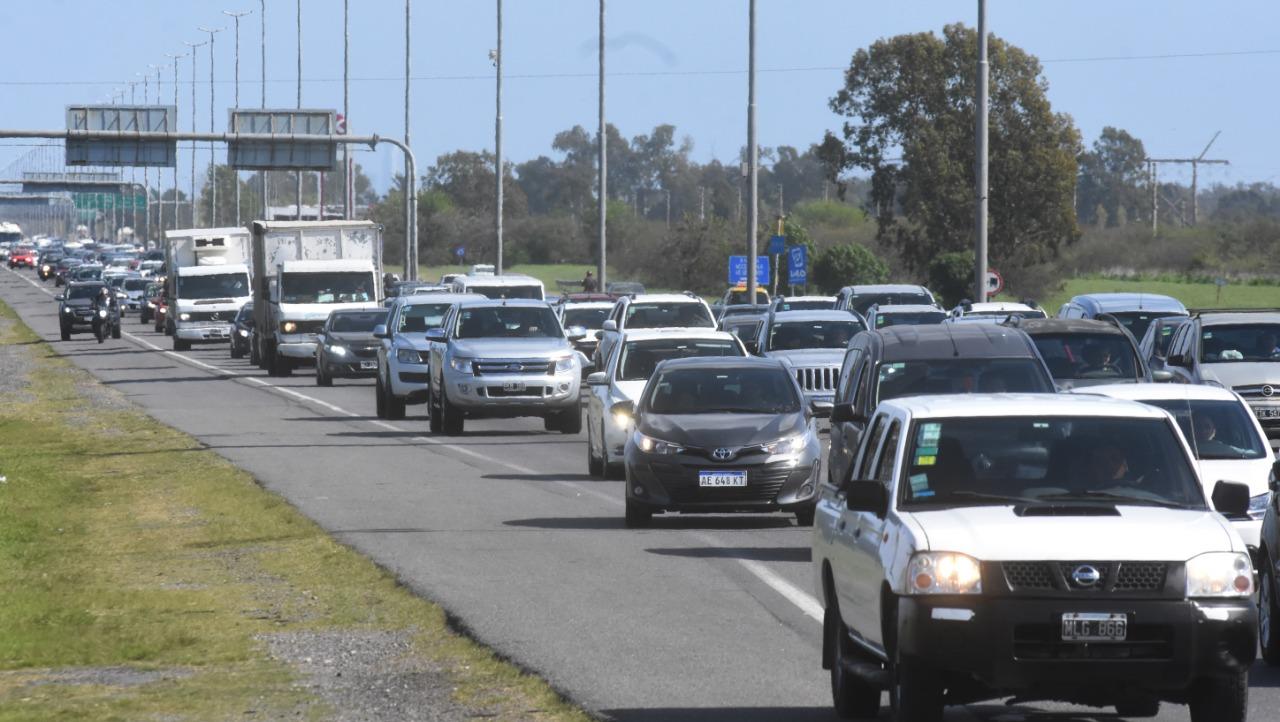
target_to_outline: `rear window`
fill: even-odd
[[[878,389],[877,398],[881,401],[901,397],[940,394],[988,393],[1050,393],[1055,390],[1045,379],[1039,363],[1032,359],[951,359],[890,362],[880,364],[877,381]]]
[[[932,305],[935,300],[924,294],[918,293],[894,293],[872,294],[854,296],[850,299],[849,307],[860,314],[865,315],[872,305]]]
[[[938,311],[936,312],[896,312],[876,313],[874,322],[877,329],[893,326],[941,324],[948,317],[944,312]]]
[[[739,345],[732,341],[720,339],[704,339],[671,340],[662,339],[656,340],[629,342],[624,345],[616,376],[618,381],[645,380],[651,377],[656,367],[660,362],[670,359],[696,357],[742,357],[743,353]]]

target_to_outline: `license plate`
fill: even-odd
[[[1119,613],[1063,613],[1062,618],[1062,627],[1061,636],[1063,641],[1100,642],[1115,642],[1124,641],[1127,636],[1127,615]]]
[[[519,392],[525,390],[525,384],[522,382],[515,382],[509,381],[503,383],[503,390],[506,392]]]
[[[376,361],[360,361],[360,368],[363,370],[375,370],[379,367]]]
[[[1264,407],[1262,408],[1255,408],[1254,412],[1257,418],[1264,419],[1280,418],[1280,407]]]
[[[699,476],[699,487],[743,487],[747,486],[747,471],[700,471]]]

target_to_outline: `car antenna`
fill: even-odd
[[[948,337],[953,347],[954,356],[960,358],[961,354],[957,344],[954,339],[953,330],[948,325],[947,332]]]

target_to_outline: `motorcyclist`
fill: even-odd
[[[103,286],[93,300],[92,305],[93,312],[92,321],[93,331],[99,343],[103,343],[110,330],[110,326],[117,306],[117,301],[114,293],[109,287]],[[100,312],[106,310],[106,317]]]

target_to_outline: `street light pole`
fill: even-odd
[[[350,47],[349,12],[349,0],[344,0],[343,5],[344,48],[343,57],[343,107],[344,131],[350,132],[349,101],[349,69]],[[350,148],[344,145],[343,150],[343,220],[351,220],[352,216],[351,206],[352,202],[351,195],[352,181]]]
[[[748,179],[750,195],[748,218],[747,296],[749,303],[755,304],[758,284],[757,271],[758,182],[758,160],[756,126],[756,0],[749,0],[749,30],[748,145]]]
[[[296,105],[297,109],[302,109],[302,75],[303,57],[302,34],[302,0],[296,0],[297,67]],[[296,170],[296,220],[302,221],[302,170]]]
[[[261,60],[261,108],[266,109],[266,63],[265,0],[260,0],[260,38]],[[268,186],[268,171],[261,169],[260,174],[261,187],[262,209],[261,217],[265,220],[271,220],[268,213],[269,207]]]
[[[176,109],[178,104],[179,88],[179,62],[181,58],[186,57],[186,54],[167,54],[165,55],[173,61],[173,70],[174,74],[173,91],[174,105]],[[179,223],[178,184],[177,167],[175,162],[173,173],[173,196],[174,206],[173,211],[174,221],[173,226],[176,230]],[[163,219],[160,224],[160,231],[164,231]],[[163,200],[161,197],[161,215],[163,212]]]
[[[209,69],[210,101],[209,133],[213,133],[215,128],[215,94],[214,67],[215,63],[214,48],[214,36],[217,32],[221,32],[224,28],[211,29],[200,27],[199,31],[209,33],[210,65]],[[210,187],[211,191],[210,208],[210,227],[217,227],[217,187],[218,181],[214,147],[211,142],[209,146],[210,158]]]
[[[405,229],[404,250],[405,280],[417,280],[417,251],[414,228],[416,224],[416,198],[409,198],[410,189],[414,188],[414,181],[408,175],[415,171],[410,165],[406,154],[404,197]],[[404,106],[405,112],[404,143],[406,147],[410,147],[411,123],[410,115],[411,93],[411,10],[412,0],[405,0],[405,85]]]
[[[238,109],[240,105],[239,93],[240,81],[240,18],[251,13],[251,11],[241,11],[237,12],[224,10],[223,14],[233,18],[234,22],[235,43],[234,78],[234,107]],[[237,169],[234,173],[235,180],[234,184],[235,222],[236,227],[241,225],[241,204],[239,178],[239,173]]]
[[[503,5],[502,0],[497,0],[497,47],[495,55],[496,73],[495,155],[496,196],[495,211],[495,225],[497,254],[495,270],[500,276],[503,272],[503,203],[504,199],[503,188],[502,119],[502,82],[503,78],[502,65],[502,15]]]
[[[607,214],[607,133],[605,107],[605,40],[606,0],[599,0],[599,74],[598,111],[599,120],[598,137],[598,163],[599,167],[598,188],[598,263],[597,267],[598,289],[603,292],[607,289],[606,236]]]
[[[183,42],[191,49],[192,65],[191,91],[192,125],[192,133],[196,133],[196,81],[198,57],[196,50],[207,43],[199,43]],[[195,158],[196,152],[196,142],[193,140],[191,148],[190,190],[191,218],[192,227],[197,226],[196,209],[196,162]]]
[[[150,211],[150,199],[149,168],[144,166],[144,209],[146,232],[144,239],[144,247],[150,247],[153,234]],[[157,83],[156,104],[160,104],[161,94],[161,70],[167,66],[150,64],[150,68],[155,71]],[[157,185],[160,186],[160,171],[157,169]],[[163,229],[162,215],[157,224]],[[147,93],[146,84],[144,84],[144,103]],[[162,203],[158,209],[158,214],[162,214],[163,206]],[[135,224],[135,235],[137,229]]]
[[[975,229],[976,233],[975,264],[975,299],[984,303],[987,299],[986,281],[988,262],[988,95],[989,71],[986,20],[986,0],[978,0],[978,49],[975,156],[976,164],[976,216]]]

